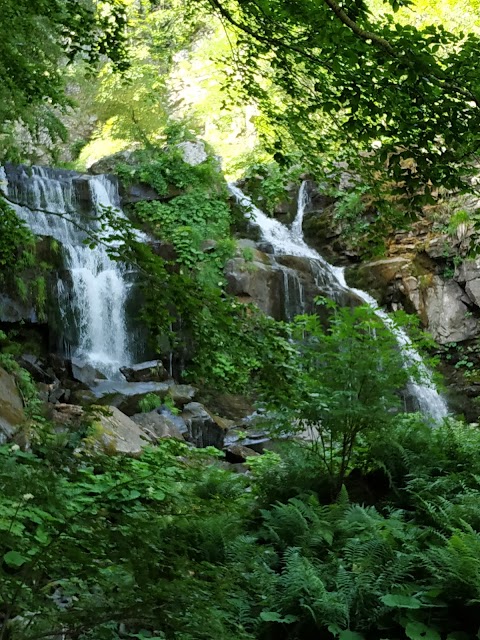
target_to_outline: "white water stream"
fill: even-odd
[[[290,229],[277,220],[268,216],[253,204],[251,200],[236,185],[230,184],[228,188],[241,207],[243,207],[252,223],[258,226],[264,240],[272,245],[276,255],[290,255],[303,257],[316,262],[321,266],[323,274],[328,274],[332,289],[339,291],[343,290],[353,293],[372,307],[376,314],[393,333],[401,350],[405,363],[414,365],[418,372],[421,382],[409,381],[408,392],[414,399],[420,411],[429,416],[435,421],[439,421],[448,415],[448,406],[436,389],[431,372],[425,365],[420,355],[403,329],[397,326],[393,319],[385,312],[379,308],[374,298],[364,291],[349,287],[345,281],[344,268],[331,265],[316,251],[307,245],[303,236],[303,219],[309,200],[307,182],[303,182],[299,190],[297,213]]]
[[[75,343],[63,346],[67,354],[78,361],[92,365],[108,378],[118,377],[120,367],[131,363],[131,356],[129,352],[125,316],[125,305],[129,287],[125,278],[125,265],[110,258],[107,251],[108,246],[115,246],[107,238],[112,229],[108,228],[102,230],[96,217],[102,215],[104,208],[111,208],[121,217],[117,184],[107,176],[80,176],[71,172],[62,172],[34,166],[27,169],[20,167],[3,169],[0,176],[3,188],[18,216],[25,221],[35,235],[54,237],[62,246],[65,274],[57,283],[58,304],[64,325],[74,322]],[[83,228],[105,242],[96,245],[93,249],[84,243],[88,236]],[[84,191],[81,204],[78,199],[78,188]]]

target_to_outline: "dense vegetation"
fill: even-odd
[[[216,466],[211,451],[190,452],[174,440],[144,453],[140,460],[82,454],[71,456],[74,444],[50,439],[27,454],[14,445],[0,448],[2,592],[3,637],[30,639],[62,634],[80,639],[153,638],[199,639],[302,638],[324,637],[357,640],[364,638],[459,639],[476,637],[478,630],[478,533],[478,431],[450,424],[433,431],[415,416],[395,420],[388,430],[364,439],[354,453],[345,487],[332,497],[328,477],[319,452],[304,445],[290,445],[282,458],[272,453],[256,460],[252,476],[235,475]]]
[[[478,428],[449,419],[433,428],[423,416],[401,413],[401,391],[409,379],[422,379],[423,368],[403,362],[394,337],[369,307],[344,308],[317,298],[319,314],[299,316],[291,323],[277,322],[228,295],[223,268],[236,251],[235,236],[243,227],[243,215],[231,204],[217,153],[223,154],[225,171],[248,180],[255,198],[273,215],[288,186],[306,172],[337,199],[335,216],[363,253],[377,253],[387,234],[422,214],[418,204],[439,202],[446,193],[475,192],[479,138],[479,36],[476,0],[466,1],[463,33],[449,1],[439,9],[428,2],[397,1],[271,0],[132,1],[8,0],[1,5],[5,27],[0,47],[0,130],[3,159],[25,161],[44,160],[46,151],[70,167],[82,168],[113,151],[132,149],[113,168],[123,183],[153,188],[159,198],[130,205],[128,222],[105,209],[104,217],[120,242],[109,246],[113,257],[135,266],[140,281],[141,319],[154,352],[173,351],[183,380],[200,386],[205,397],[216,392],[243,393],[264,412],[264,429],[279,438],[278,450],[250,459],[240,475],[231,472],[216,449],[195,450],[172,438],[146,450],[138,458],[101,455],[94,445],[100,410],[86,410],[77,431],[50,422],[30,376],[14,360],[24,346],[14,333],[0,332],[0,367],[14,376],[26,408],[26,421],[13,443],[0,445],[0,640],[34,640],[55,637],[77,640],[163,639],[168,640],[302,640],[317,638],[348,640],[462,640],[479,637],[480,543]],[[0,282],[45,303],[45,283],[32,234],[0,196]],[[195,167],[184,163],[178,143],[205,138],[209,159]],[[35,292],[26,291],[22,275],[28,269],[36,271]],[[339,191],[337,178],[348,169],[350,186]],[[139,242],[134,227],[150,233],[152,243]],[[373,222],[362,217],[366,209],[375,213]]]

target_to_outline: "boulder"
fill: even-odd
[[[81,406],[64,403],[58,403],[53,408],[51,416],[51,419],[54,425],[58,428],[78,429],[82,424],[86,422],[84,410]]]
[[[73,391],[71,395],[71,399],[72,403],[83,406],[89,406],[96,403],[97,399],[93,391],[89,390],[82,389],[78,389]]]
[[[97,380],[102,380],[107,379],[105,375],[91,364],[76,358],[72,358],[71,362],[72,374],[73,378],[89,386],[94,385]]]
[[[477,335],[478,331],[478,323],[469,310],[470,300],[458,283],[452,280],[445,281],[439,276],[431,274],[427,284],[423,284],[413,276],[405,277],[402,282],[403,290],[419,315],[423,323],[431,333],[434,339],[440,344],[465,341]]]
[[[231,463],[243,463],[250,457],[260,456],[260,454],[252,449],[246,446],[239,444],[232,444],[224,449],[225,453],[226,460]]]
[[[188,385],[177,385],[175,384],[170,387],[169,391],[169,395],[173,401],[176,406],[181,407],[193,401],[195,397],[197,391],[194,386]]]
[[[451,239],[446,235],[442,235],[438,236],[434,236],[433,238],[429,238],[425,243],[424,249],[426,253],[430,258],[437,259],[444,259],[451,256],[455,255],[455,251],[452,245]]]
[[[18,360],[18,362],[22,368],[26,369],[30,374],[33,380],[50,385],[54,384],[58,381],[52,369],[50,368],[36,356],[31,354],[22,354]]]
[[[480,259],[473,260],[467,260],[462,263],[457,272],[456,276],[456,280],[465,286],[465,290],[470,300],[476,305],[480,307]]]
[[[91,164],[88,169],[89,173],[94,175],[105,174],[113,174],[116,172],[118,164],[126,164],[134,166],[136,163],[136,153],[135,155],[136,147],[141,145],[132,144],[129,149],[126,149],[102,158],[96,162]]]
[[[168,395],[170,388],[169,383],[153,382],[135,382],[111,381],[102,381],[92,388],[97,398],[97,404],[114,406],[127,415],[130,416],[141,412],[142,408],[142,400],[147,396],[157,396],[158,400],[158,406],[162,405],[162,400]]]
[[[144,362],[128,367],[122,367],[120,370],[128,382],[162,382],[168,379],[169,376],[161,360],[151,360],[153,361]]]
[[[167,193],[163,194],[159,194],[156,190],[149,185],[142,183],[135,183],[135,184],[125,186],[122,193],[122,200],[123,204],[134,204],[141,201],[167,201],[176,197],[182,193],[182,190],[171,185],[168,186]]]
[[[140,426],[152,439],[171,438],[175,438],[180,440],[184,440],[184,434],[188,433],[188,429],[184,420],[179,416],[173,415],[166,407],[146,413],[141,413],[132,415],[130,419]]]
[[[94,422],[92,431],[93,435],[89,437],[93,442],[94,449],[99,449],[108,454],[125,454],[136,456],[140,454],[143,448],[152,443],[152,439],[143,431],[139,425],[124,414],[115,407],[107,406],[108,414],[99,414]]]
[[[33,305],[29,304],[10,296],[5,293],[0,293],[0,321],[6,323],[12,323],[25,322],[34,324],[39,322],[36,311]]]
[[[410,263],[409,259],[402,257],[394,257],[363,263],[361,265],[347,269],[347,280],[350,285],[369,292],[381,305],[387,303],[387,298],[388,288],[394,283],[396,279],[401,278],[402,270],[406,268]]]
[[[213,446],[219,449],[223,448],[226,430],[216,423],[213,417],[202,404],[195,402],[191,402],[185,406],[181,416],[185,422],[187,427],[190,441],[197,447],[203,448],[209,446]]]
[[[196,166],[206,161],[208,157],[205,147],[204,143],[199,141],[195,142],[187,141],[188,142],[183,142],[176,145],[182,154],[183,161],[192,166]]]
[[[225,273],[228,293],[242,299],[242,301],[255,303],[261,311],[276,319],[283,319],[284,309],[282,297],[284,279],[282,269],[273,264],[273,260],[264,253],[260,260],[256,253],[251,261],[241,257],[233,258],[227,262]]]
[[[254,412],[254,407],[250,399],[245,396],[237,394],[225,394],[219,394],[209,397],[205,401],[214,412],[227,419],[224,424],[224,428],[230,428],[236,423],[234,422],[245,418]]]
[[[14,377],[2,368],[0,368],[0,445],[11,439],[22,425],[26,419],[23,403],[19,390],[17,388]]]

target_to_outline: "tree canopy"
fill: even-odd
[[[451,33],[440,24],[417,27],[395,19],[395,10],[412,3],[393,0],[383,3],[386,11],[373,13],[365,2],[338,3],[333,0],[315,0],[293,3],[282,0],[268,1],[206,0],[209,6],[231,27],[242,34],[238,41],[235,76],[240,82],[245,94],[254,99],[276,127],[277,136],[269,142],[280,160],[295,144],[311,165],[328,173],[335,169],[332,160],[346,160],[351,165],[368,167],[371,173],[384,172],[409,195],[421,195],[428,200],[432,188],[440,185],[451,190],[467,190],[470,186],[468,179],[474,169],[478,147],[480,85],[477,60],[480,49],[480,40],[475,33]]]
[[[3,133],[16,120],[30,128],[61,129],[60,124],[52,112],[52,107],[64,107],[67,101],[65,93],[65,66],[78,57],[92,64],[107,56],[118,69],[123,69],[127,66],[125,43],[125,8],[123,0],[102,1],[84,0],[3,0],[2,5],[2,36],[0,40],[0,127]]]

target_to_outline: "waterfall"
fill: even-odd
[[[303,236],[303,218],[309,202],[308,191],[308,183],[303,181],[299,191],[297,213],[290,229],[275,219],[269,217],[254,205],[251,201],[236,185],[230,184],[229,190],[241,207],[245,209],[249,218],[261,231],[263,239],[272,245],[276,255],[289,255],[303,257],[309,259],[317,278],[328,278],[333,297],[336,292],[346,291],[354,294],[373,308],[376,314],[393,333],[401,350],[405,363],[415,365],[422,381],[409,380],[408,392],[414,399],[418,409],[435,421],[439,421],[448,415],[448,408],[445,401],[436,390],[431,371],[425,365],[420,355],[403,329],[399,328],[388,314],[379,308],[377,303],[368,293],[348,286],[345,280],[344,268],[331,265],[316,251],[307,245]]]
[[[35,235],[54,237],[61,245],[65,271],[59,278],[56,287],[61,318],[65,325],[72,324],[73,341],[64,345],[64,352],[81,363],[91,364],[109,379],[119,377],[119,367],[131,364],[126,327],[125,308],[129,287],[125,278],[126,268],[122,263],[111,259],[107,251],[116,245],[107,238],[113,231],[108,224],[101,225],[99,218],[104,214],[104,208],[109,208],[118,216],[123,216],[119,209],[120,200],[116,180],[107,176],[81,176],[74,172],[44,168],[7,165],[0,175],[4,191],[20,219],[26,222]],[[92,249],[84,242],[92,235],[101,241]]]

